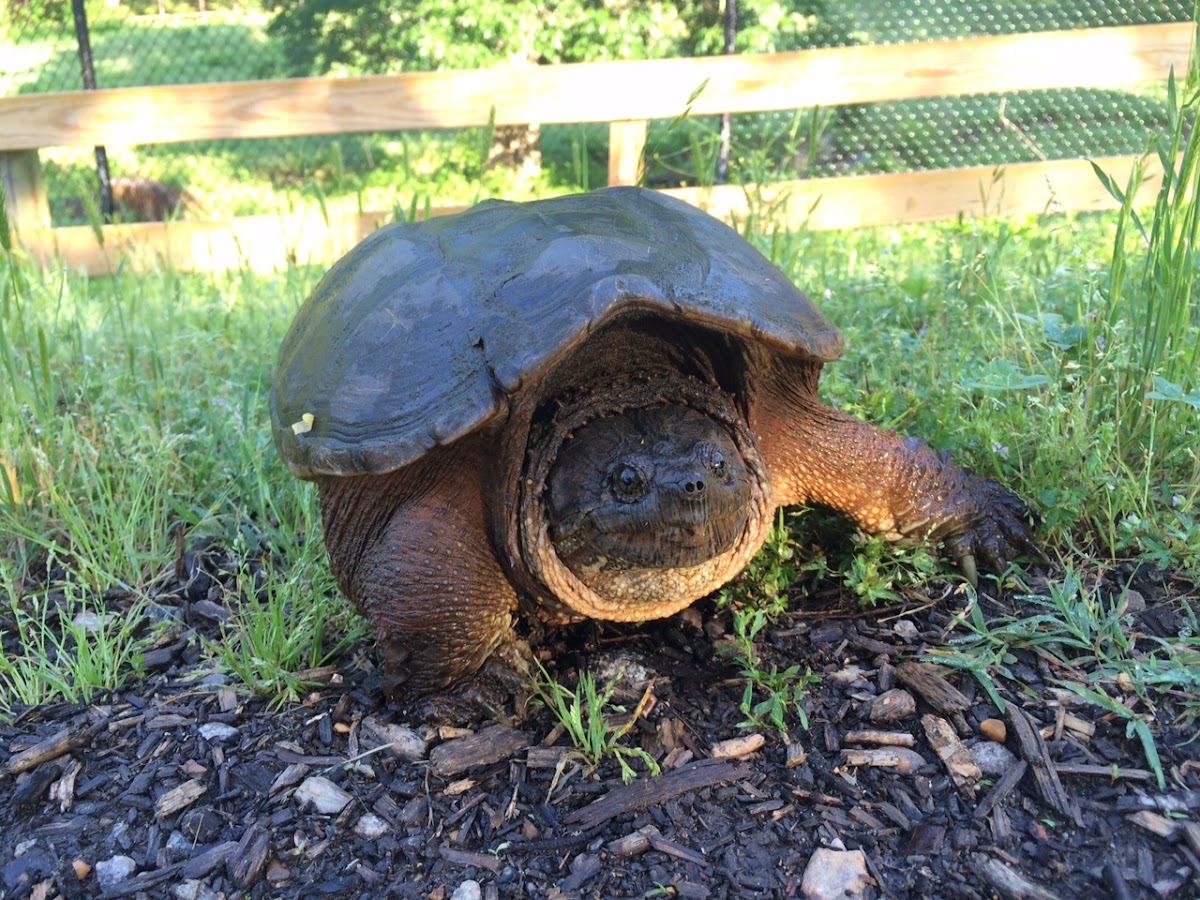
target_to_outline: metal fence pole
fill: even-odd
[[[90,38],[84,3],[84,0],[72,0],[75,28],[85,90],[97,90]],[[96,162],[97,174],[99,182],[102,214],[106,221],[111,220],[113,212],[113,202],[111,182],[105,146],[94,147]]]

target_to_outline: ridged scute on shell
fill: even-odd
[[[780,353],[831,361],[842,353],[842,336],[788,279],[734,230],[688,204],[639,187],[610,189],[527,203],[487,201],[459,215],[385,227],[368,237],[333,266],[301,308],[281,347],[271,403],[275,443],[293,473],[302,477],[389,472],[480,427],[507,409],[507,398],[538,379],[600,325],[627,310],[643,310],[736,334],[765,344]]]

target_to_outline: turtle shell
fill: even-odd
[[[627,310],[648,310],[759,341],[782,353],[830,361],[841,355],[843,338],[806,296],[736,231],[688,204],[646,189],[621,187],[527,203],[487,201],[459,215],[384,227],[360,243],[330,269],[300,310],[282,344],[271,399],[274,439],[291,472],[300,477],[389,472],[478,428],[507,408],[507,398],[541,375],[605,321]]]

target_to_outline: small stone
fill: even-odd
[[[97,863],[94,870],[101,890],[106,891],[129,878],[137,870],[136,862],[129,856],[119,855]]]
[[[895,634],[909,643],[915,643],[920,637],[920,633],[915,624],[910,619],[901,619],[894,624],[892,629]]]
[[[369,739],[388,746],[390,750],[403,760],[413,762],[423,759],[426,754],[426,741],[414,730],[400,725],[380,722],[373,717],[367,716],[362,721],[362,730]]]
[[[825,677],[837,683],[846,685],[864,681],[866,673],[865,669],[855,664],[849,664]]]
[[[357,821],[354,827],[355,833],[366,840],[375,840],[384,836],[391,829],[387,822],[374,814],[366,814]]]
[[[469,879],[464,881],[455,889],[451,895],[450,900],[481,900],[482,896],[482,890],[479,882]]]
[[[189,879],[171,887],[171,896],[176,900],[217,900],[218,894],[201,880]]]
[[[603,653],[592,660],[591,667],[595,682],[598,686],[616,682],[625,684],[634,689],[642,689],[654,675],[643,656],[630,650],[620,649]]]
[[[326,815],[337,815],[352,801],[352,796],[329,780],[321,776],[310,776],[298,787],[294,795],[296,801],[302,808],[310,804],[318,813]]]
[[[896,688],[888,691],[876,698],[871,704],[869,716],[871,721],[877,724],[894,723],[913,715],[916,711],[916,705],[915,700],[909,692],[903,689]]]
[[[1123,615],[1140,613],[1146,611],[1146,602],[1144,596],[1138,591],[1131,589],[1127,589],[1122,594],[1120,600],[1124,608],[1122,612]]]
[[[982,720],[979,727],[980,733],[989,740],[999,744],[1004,744],[1007,737],[1007,727],[1003,720],[992,718]]]
[[[266,872],[266,879],[270,882],[274,884],[285,881],[291,877],[290,870],[283,865],[281,861],[273,857],[268,862]]]
[[[76,858],[72,863],[72,867],[75,875],[78,880],[82,881],[87,878],[93,868],[89,863],[82,859]]]
[[[81,629],[88,634],[94,634],[99,633],[112,618],[112,614],[101,614],[94,611],[85,610],[78,613],[74,618],[72,624],[76,627]]]
[[[873,882],[868,873],[864,854],[860,850],[842,851],[820,848],[813,853],[805,870],[801,885],[801,896],[808,900],[858,900],[866,897],[866,890]]]
[[[969,747],[973,760],[983,774],[988,777],[994,779],[1000,778],[1016,765],[1018,761],[1015,755],[1003,745],[989,741],[979,741]]]
[[[198,730],[201,736],[210,741],[214,741],[218,742],[230,740],[238,737],[239,733],[238,729],[225,723],[217,722],[209,722],[200,726]]]

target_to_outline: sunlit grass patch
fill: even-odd
[[[53,701],[86,702],[101,692],[118,688],[129,678],[139,676],[143,652],[154,638],[141,602],[122,612],[108,611],[95,595],[71,580],[59,581],[53,593],[44,589],[20,592],[18,572],[0,559],[0,585],[4,585],[4,607],[0,612],[0,714],[7,714],[17,705],[31,706]],[[58,566],[52,553],[46,561],[51,570]]]
[[[227,601],[232,616],[221,628],[221,639],[206,643],[209,654],[251,691],[271,697],[276,703],[297,701],[305,687],[314,683],[314,672],[348,646],[367,639],[366,622],[352,613],[339,597],[331,575],[317,560],[306,566],[301,560],[292,560],[281,573],[268,566],[257,570],[245,565],[238,572]],[[322,552],[319,546],[308,555]]]
[[[623,781],[628,782],[637,776],[629,760],[638,760],[651,775],[659,775],[660,767],[643,748],[628,746],[623,740],[637,722],[650,695],[649,686],[632,712],[613,700],[616,684],[610,681],[600,688],[589,671],[580,672],[575,691],[568,688],[551,677],[538,662],[539,675],[533,683],[535,698],[546,707],[562,726],[578,754],[587,765],[595,767],[611,756],[621,767]],[[624,720],[618,724],[617,716]]]

